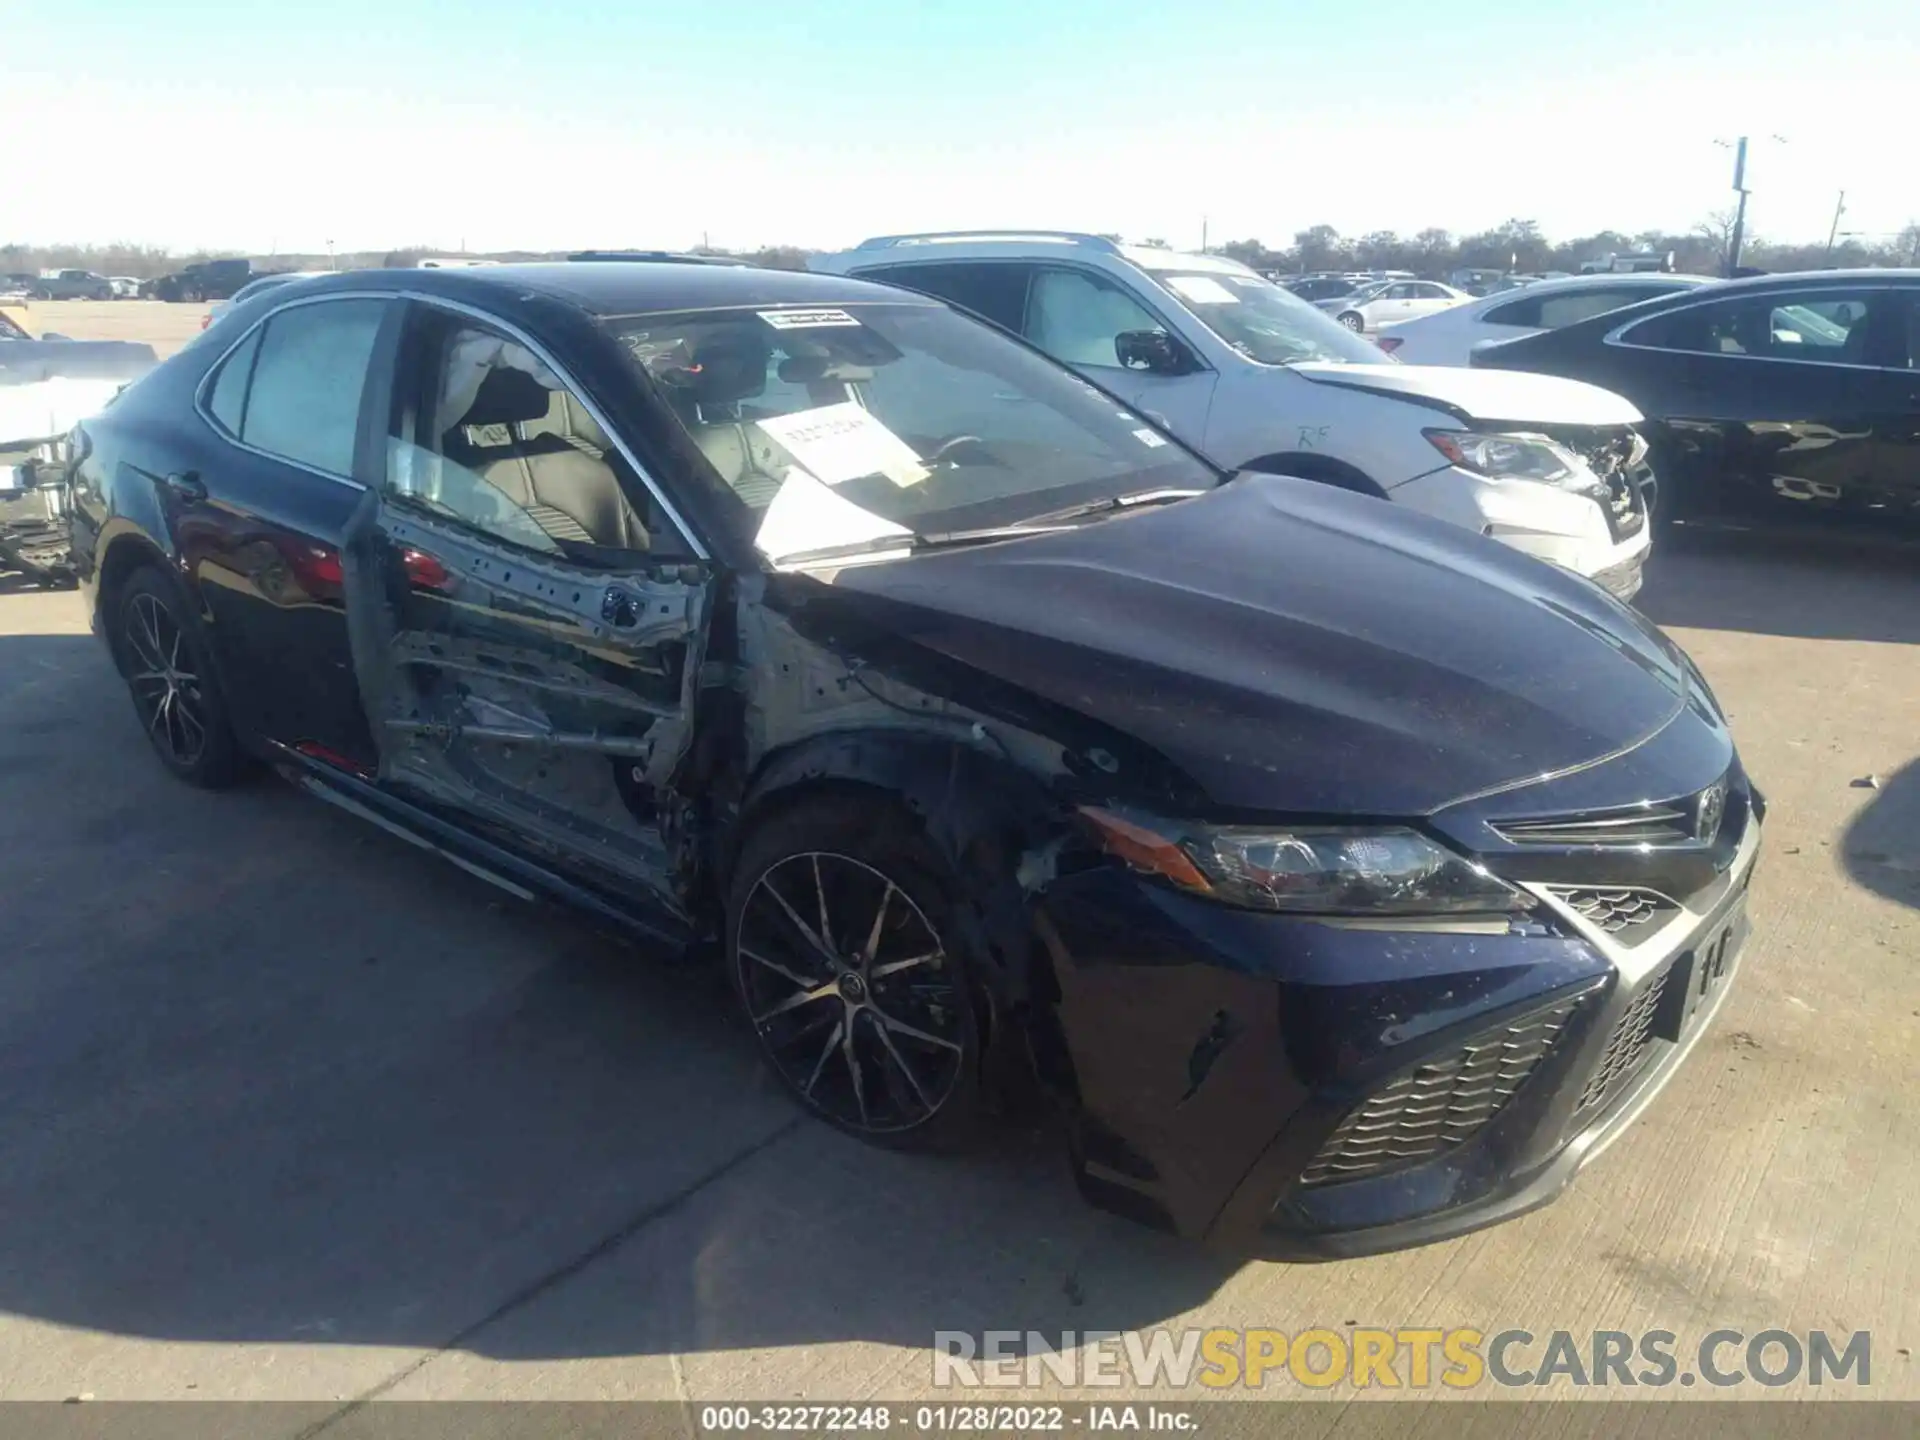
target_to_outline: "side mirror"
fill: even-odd
[[[1163,329],[1119,332],[1114,341],[1116,356],[1121,368],[1163,375],[1178,375],[1186,373],[1189,367],[1185,352],[1174,338]]]

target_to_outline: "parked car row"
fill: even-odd
[[[1526,548],[1593,570],[1647,543],[1635,486],[1637,412],[1609,391],[1548,375],[1399,365],[1328,316],[1235,263],[1072,235],[890,236],[823,260],[818,274],[652,260],[340,274],[259,289],[72,433],[66,455],[74,568],[156,758],[185,782],[220,787],[256,762],[521,898],[556,898],[650,939],[716,955],[769,1070],[809,1114],[881,1144],[956,1144],[1017,1076],[1058,1098],[1083,1193],[1139,1220],[1266,1255],[1341,1256],[1429,1242],[1544,1204],[1649,1103],[1709,1027],[1738,967],[1764,811],[1710,690],[1676,644],[1607,592]]]

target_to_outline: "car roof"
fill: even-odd
[[[410,290],[480,303],[533,293],[553,298],[599,317],[764,305],[859,303],[939,304],[896,288],[840,276],[746,266],[650,261],[593,261],[536,263],[463,268],[363,270],[315,280],[312,287]]]
[[[1678,282],[1678,289],[1723,283],[1711,277],[1679,273],[1633,272],[1618,272],[1575,276],[1565,276],[1537,280],[1483,297],[1488,302],[1573,290],[1583,291],[1608,288],[1615,285],[1643,285],[1648,282]]]
[[[1077,232],[1011,228],[998,230],[933,232],[869,237],[853,249],[815,257],[814,266],[823,273],[843,272],[849,269],[973,259],[1024,259],[1042,256],[1074,257],[1081,259],[1117,258],[1145,272],[1205,272],[1257,277],[1258,271],[1224,256],[1186,252],[1163,247],[1126,244],[1104,236]]]

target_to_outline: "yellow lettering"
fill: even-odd
[[[1393,1367],[1393,1361],[1398,1345],[1395,1335],[1387,1330],[1361,1328],[1353,1332],[1353,1367],[1352,1382],[1355,1388],[1365,1388],[1377,1382],[1385,1388],[1400,1388],[1401,1382]]]
[[[1441,1344],[1445,1333],[1439,1329],[1407,1329],[1398,1332],[1399,1341],[1409,1349],[1410,1359],[1411,1384],[1413,1388],[1425,1389],[1432,1383],[1431,1366],[1433,1348]]]
[[[1255,1329],[1247,1331],[1245,1351],[1245,1385],[1251,1389],[1263,1385],[1265,1371],[1270,1368],[1286,1366],[1288,1357],[1287,1338],[1285,1332],[1269,1329]]]
[[[1236,1349],[1237,1337],[1233,1330],[1215,1329],[1205,1332],[1201,1344],[1201,1353],[1205,1366],[1199,1378],[1202,1385],[1217,1389],[1230,1387],[1238,1383],[1241,1373],[1240,1360]]]
[[[1442,1349],[1451,1367],[1441,1375],[1442,1384],[1459,1389],[1470,1388],[1481,1383],[1485,1374],[1485,1362],[1478,1350],[1484,1339],[1483,1332],[1472,1329],[1456,1329],[1446,1333]]]
[[[1290,1368],[1296,1382],[1314,1388],[1327,1388],[1338,1383],[1347,1370],[1347,1345],[1340,1334],[1326,1329],[1310,1329],[1300,1332],[1294,1339],[1290,1356]],[[1330,1361],[1324,1370],[1315,1370],[1312,1366],[1312,1352],[1315,1346],[1325,1347]]]

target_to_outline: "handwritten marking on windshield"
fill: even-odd
[[[1297,447],[1303,450],[1312,450],[1325,443],[1331,427],[1325,424],[1316,426],[1298,426]]]

